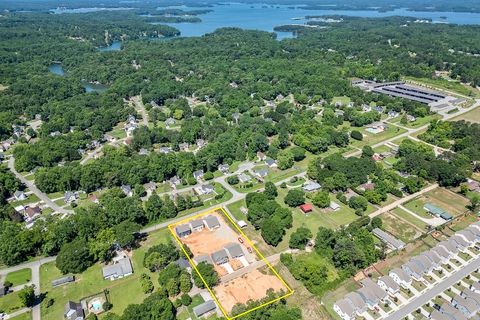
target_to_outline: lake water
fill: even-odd
[[[100,84],[93,84],[88,82],[82,81],[82,84],[85,89],[86,92],[89,93],[94,92],[98,92],[100,93],[106,91],[108,88],[108,86]]]
[[[49,11],[55,14],[68,14],[83,13],[87,13],[101,11],[114,11],[127,10],[131,10],[134,8],[119,7],[107,8],[101,7],[83,8],[79,8],[71,9],[63,7],[62,8],[58,7],[60,8],[52,9]]]
[[[56,75],[63,76],[65,75],[65,72],[61,64],[57,63],[53,63],[49,68],[49,71],[54,74]]]
[[[383,12],[364,10],[307,10],[299,6],[252,4],[230,3],[229,4],[217,5],[207,8],[179,6],[173,6],[167,8],[177,8],[186,10],[205,9],[210,9],[214,11],[198,16],[202,19],[202,23],[169,23],[169,25],[179,29],[183,37],[199,36],[212,32],[219,28],[226,27],[238,27],[244,29],[252,29],[272,32],[275,26],[290,24],[303,24],[308,21],[303,17],[310,15],[339,15],[363,17],[409,16],[420,19],[430,19],[435,23],[476,24],[480,24],[480,13],[444,12],[423,12],[409,11],[406,9],[397,9],[393,11]],[[292,37],[292,34],[288,32],[277,32],[279,39]]]
[[[86,81],[81,82],[87,93],[94,92],[103,92],[107,90],[108,86],[100,84],[93,84]],[[65,76],[66,74],[61,64],[57,63],[52,63],[49,67],[49,71],[53,74],[60,76]]]
[[[121,41],[113,41],[111,45],[106,47],[98,47],[97,49],[102,52],[116,51],[120,51],[121,49],[121,45],[122,45]]]

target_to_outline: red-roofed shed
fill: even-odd
[[[313,210],[313,206],[310,204],[304,204],[299,207],[301,211],[302,210],[305,213],[311,212]]]

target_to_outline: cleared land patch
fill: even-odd
[[[208,288],[210,292],[219,305],[221,310],[228,319],[235,318],[254,310],[248,311],[232,317],[230,314],[234,306],[238,304],[245,304],[251,300],[259,300],[265,298],[268,292],[272,291],[283,296],[289,295],[293,292],[273,268],[269,262],[264,258],[245,235],[222,209],[215,210],[194,216],[169,226],[170,231],[180,245],[187,245],[193,255],[192,259],[187,255],[196,272],[203,277],[195,266],[202,261],[212,264],[220,276],[220,283],[212,288]],[[278,298],[262,305],[266,305],[278,300]]]

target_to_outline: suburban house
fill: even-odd
[[[462,238],[470,245],[472,245],[477,242],[477,236],[470,231],[465,229],[456,233],[456,235]]]
[[[469,299],[470,298],[474,300],[479,306],[480,304],[480,293],[470,290],[472,289],[464,288],[460,295],[465,298]]]
[[[204,228],[204,224],[203,220],[197,219],[198,220],[194,220],[190,221],[191,230],[194,231],[202,231]]]
[[[299,206],[299,209],[304,213],[308,213],[312,211],[313,210],[313,206],[310,204],[303,204]]]
[[[340,209],[342,207],[339,204],[333,201],[330,201],[329,207],[332,211],[336,211]]]
[[[266,165],[270,167],[277,167],[277,162],[275,160],[271,159],[266,159],[265,162]]]
[[[379,121],[380,122],[375,122],[370,124],[366,126],[366,131],[370,132],[368,133],[376,134],[384,132],[387,128],[387,126],[383,123]]]
[[[168,154],[174,151],[172,149],[171,147],[166,147],[164,146],[159,148],[159,152],[164,154]]]
[[[15,191],[14,196],[15,200],[19,201],[26,200],[27,198],[26,194],[22,191]]]
[[[213,300],[209,300],[193,308],[193,312],[197,318],[198,318],[210,315],[216,309],[216,305],[214,301]]]
[[[165,126],[168,128],[175,125],[176,122],[175,119],[170,117],[171,118],[167,118],[165,121]]]
[[[358,315],[360,315],[365,312],[367,307],[364,300],[363,299],[359,293],[355,292],[351,292],[346,295],[345,295],[344,299],[348,301],[351,305],[357,314]]]
[[[133,191],[130,185],[122,185],[121,188],[122,192],[128,197],[132,197],[133,195]]]
[[[473,282],[470,286],[470,290],[473,292],[478,293],[480,294],[480,283],[478,282]]]
[[[460,236],[456,234],[451,237],[450,237],[449,241],[451,241],[455,243],[457,247],[460,251],[464,251],[471,245]]]
[[[153,192],[155,191],[157,187],[155,182],[149,182],[143,185],[145,190],[148,192]]]
[[[252,178],[252,177],[244,173],[242,173],[238,175],[238,178],[241,183],[245,183],[253,179]]]
[[[367,183],[362,184],[358,186],[358,190],[364,192],[368,190],[373,190],[375,188],[375,184],[371,182],[367,182]]]
[[[303,188],[302,186],[303,191],[307,192],[311,192],[319,190],[321,187],[322,186],[318,183],[313,181],[308,182],[304,183]]]
[[[388,112],[388,116],[391,118],[395,118],[399,116],[399,113],[393,110],[391,110]]]
[[[402,265],[402,268],[409,276],[418,281],[421,281],[422,277],[426,271],[423,267],[424,266],[420,264],[412,259],[411,258],[408,262]]]
[[[179,150],[182,151],[188,151],[188,150],[190,146],[188,143],[180,143],[179,146]]]
[[[88,200],[96,204],[99,204],[99,200],[97,196],[98,195],[92,194],[88,196]]]
[[[438,245],[436,246],[429,251],[431,251],[438,255],[440,258],[441,259],[440,264],[444,264],[448,263],[449,259],[450,259],[451,255],[443,246],[438,246]]]
[[[213,186],[209,184],[204,184],[200,186],[195,188],[196,193],[199,195],[206,195],[210,194],[214,192],[214,186]]]
[[[444,210],[432,204],[428,203],[426,203],[423,208],[425,210],[431,214],[437,217],[443,218],[445,220],[450,220],[453,218],[452,215],[451,215]]]
[[[217,217],[216,216],[208,215],[210,216],[206,216],[203,220],[208,229],[212,231],[220,227],[220,223]]]
[[[64,284],[73,282],[75,281],[75,277],[71,275],[63,277],[62,278],[56,279],[51,282],[52,286],[53,287],[57,287]]]
[[[218,166],[218,170],[223,173],[225,174],[228,173],[230,168],[228,164],[221,164]]]
[[[448,253],[449,251],[450,256],[457,254],[459,251],[459,250],[456,243],[450,239],[448,240],[442,241],[436,245],[438,246],[436,247],[441,247],[445,249]]]
[[[244,253],[241,247],[238,243],[231,243],[227,245],[224,248],[232,259],[240,258],[240,257],[244,256]]]
[[[371,286],[366,286],[364,285],[363,287],[357,290],[357,292],[362,298],[368,307],[369,309],[373,309],[379,305],[381,299],[380,298],[372,288]],[[382,291],[386,294],[387,293],[380,289]]]
[[[75,202],[78,198],[78,192],[68,191],[66,191],[64,195],[64,202],[68,204]]]
[[[467,186],[469,191],[478,192],[480,191],[480,183],[474,180],[469,179],[467,183]]]
[[[191,270],[191,266],[188,260],[184,258],[180,258],[174,262],[177,265],[182,269],[184,269]]]
[[[396,238],[390,234],[378,228],[376,228],[372,230],[373,234],[383,242],[389,247],[394,250],[399,250],[404,248],[406,244],[402,241]]]
[[[219,265],[223,264],[228,263],[229,259],[227,252],[225,249],[221,249],[217,251],[212,253],[211,256],[212,259],[215,264]]]
[[[29,206],[25,208],[24,213],[24,218],[26,222],[28,222],[32,221],[37,218],[40,217],[42,211],[40,207],[39,206],[31,207]]]
[[[344,299],[343,299],[336,301],[333,306],[333,310],[344,320],[352,320],[356,318],[356,313],[353,307],[348,300]]]
[[[191,234],[192,232],[192,231],[189,225],[185,224],[181,224],[183,225],[176,226],[175,230],[178,236],[181,238],[185,237]]]
[[[424,273],[428,273],[432,271],[433,271],[434,268],[437,267],[432,261],[425,256],[423,255],[419,255],[411,259],[413,261],[416,263],[421,265],[421,267],[424,271]]]
[[[388,295],[386,291],[382,290],[382,289],[379,285],[369,278],[366,278],[360,281],[363,286],[363,288],[365,288],[374,293],[381,302],[385,302],[388,297]]]
[[[266,155],[262,152],[257,152],[257,155],[258,161],[265,161],[266,159]]]
[[[133,272],[133,271],[130,259],[127,257],[120,259],[115,263],[112,265],[108,265],[104,267],[103,267],[102,271],[103,275],[103,278],[107,280],[108,279],[112,281],[118,279],[128,276],[134,273]]]
[[[259,178],[263,178],[267,176],[268,174],[268,170],[266,169],[256,169],[255,171],[254,169],[254,174]]]
[[[393,280],[390,276],[386,275],[381,277],[377,280],[377,284],[390,295],[392,295],[392,296],[396,294],[400,291],[400,287],[398,283]]]
[[[72,301],[68,301],[65,306],[64,311],[64,318],[67,320],[83,320],[84,318],[84,312],[82,307],[80,303],[76,303]]]
[[[201,179],[204,175],[204,171],[202,170],[198,170],[194,172],[193,173],[193,177],[197,180]]]
[[[462,314],[468,318],[472,318],[479,310],[480,312],[480,306],[477,301],[470,297],[466,298],[459,295],[455,295],[452,300],[451,302],[452,306],[453,306],[459,310]]]
[[[431,262],[434,266],[434,268],[442,267],[441,266],[441,265],[443,262],[442,257],[441,257],[435,252],[431,250],[428,251],[423,253],[419,255],[422,256],[426,258],[431,261]]]
[[[474,225],[470,225],[469,227],[464,230],[467,230],[471,232],[471,233],[475,235],[476,239],[476,241],[480,241],[480,230],[475,227]]]
[[[411,115],[406,115],[406,118],[408,122],[412,122],[416,121],[416,117]]]
[[[439,311],[437,311],[439,314],[434,315],[438,318],[434,318],[444,320],[442,319],[450,320],[448,319],[459,320],[467,320],[467,317],[464,316],[462,312],[455,308],[449,303],[446,303],[442,304]],[[434,319],[432,316],[434,313],[433,311],[430,319]],[[439,317],[443,316],[443,318]]]
[[[175,187],[181,184],[182,183],[181,179],[177,176],[173,176],[173,177],[169,179],[169,183],[170,183],[172,187]]]
[[[196,142],[196,144],[199,149],[204,147],[206,145],[206,141],[203,139],[197,139]]]
[[[412,283],[412,279],[403,269],[399,268],[394,268],[396,269],[392,269],[389,273],[389,276],[398,284],[404,288],[406,288],[410,287]]]

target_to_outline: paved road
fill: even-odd
[[[104,145],[100,145],[100,146],[96,148],[96,149],[89,153],[88,154],[85,158],[80,161],[81,166],[82,165],[86,164],[89,160],[93,158],[102,150]]]
[[[40,269],[41,265],[50,262],[55,261],[56,257],[49,257],[25,263],[4,269],[0,269],[0,276],[5,276],[9,273],[20,270],[21,269],[30,268],[32,272],[32,276],[31,280],[29,284],[35,285],[35,293],[38,297],[41,293],[40,288]],[[41,320],[41,313],[40,304],[36,304],[32,309],[32,320]],[[21,313],[26,312],[25,310]]]
[[[413,194],[406,196],[395,201],[378,209],[370,214],[369,213],[370,218],[380,215],[386,212],[390,211],[403,204],[421,195],[437,188],[438,187],[438,183],[435,183]]]
[[[15,159],[12,155],[8,162],[8,167],[17,178],[30,189],[30,191],[34,194],[47,205],[56,212],[64,214],[72,214],[74,210],[68,210],[63,208],[59,206],[55,203],[44,193],[39,190],[32,181],[30,181],[24,177],[15,169],[14,164]]]
[[[444,291],[477,269],[480,268],[480,257],[473,260],[466,266],[460,269],[430,289],[414,297],[414,299],[407,304],[388,316],[383,319],[387,320],[402,320],[409,314],[413,312]]]

